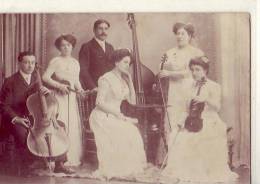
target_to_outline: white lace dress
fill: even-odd
[[[112,114],[104,112],[97,107],[91,112],[90,119],[90,124],[91,128],[94,133],[97,148],[98,164],[98,170],[94,173],[100,176],[104,176],[109,178],[116,177],[123,177],[127,176],[134,175],[143,171],[146,166],[146,159],[143,142],[142,138],[138,129],[132,122],[125,121],[116,117]],[[96,103],[103,102],[108,105],[116,111],[120,112],[120,106],[121,102],[129,96],[129,90],[128,86],[125,81],[116,76],[113,72],[108,72],[99,78],[98,85],[98,92],[97,96]]]
[[[172,71],[186,71],[187,74],[186,74],[184,78],[175,79],[170,77],[169,81],[168,100],[168,105],[170,105],[167,110],[169,115],[171,127],[174,128],[172,129],[176,128],[176,124],[182,116],[183,111],[187,110],[186,109],[187,92],[188,92],[187,86],[189,86],[192,80],[192,79],[189,67],[189,63],[192,58],[202,56],[203,52],[199,49],[189,45],[189,46],[186,47],[182,49],[176,48],[176,47],[171,49],[166,52],[168,59],[164,65],[164,69]],[[165,120],[168,121],[167,117]]]
[[[69,149],[67,153],[67,157],[68,161],[64,165],[73,166],[77,166],[81,164],[82,150],[82,130],[77,101],[75,92],[72,92],[68,95],[64,95],[54,90],[55,97],[57,98],[59,105],[59,112],[58,119],[65,123],[67,132],[70,142]],[[60,81],[68,81],[72,89],[82,89],[79,80],[79,73],[80,69],[78,61],[72,57],[66,58],[60,56],[52,59],[49,64],[43,76],[43,81],[52,86],[58,82],[52,78],[56,78]]]
[[[196,182],[221,182],[234,181],[237,177],[236,173],[231,172],[228,165],[228,156],[227,137],[226,132],[227,126],[220,118],[218,114],[221,98],[220,86],[216,83],[208,79],[206,83],[201,89],[200,95],[203,95],[210,103],[215,105],[213,106],[207,103],[202,114],[203,124],[203,128],[200,132],[192,133],[185,130],[178,133],[175,143],[173,143],[174,139],[178,131],[174,131],[170,134],[168,159],[166,167],[163,172],[164,177],[179,179],[183,181]],[[189,93],[190,98],[186,103],[187,110],[185,114],[177,124],[183,124],[188,114],[190,101],[196,94],[198,89],[195,84],[192,84]]]
[[[164,123],[166,137],[168,142],[168,137],[170,132],[169,123],[172,130],[176,130],[177,123],[183,115],[186,110],[186,103],[187,97],[188,87],[192,81],[191,73],[189,67],[189,63],[192,58],[202,56],[204,55],[201,50],[190,45],[182,49],[175,47],[171,49],[166,52],[167,60],[164,64],[163,69],[171,71],[177,71],[175,72],[181,71],[186,73],[184,78],[169,78],[168,100],[167,104],[170,106],[167,109],[168,115],[166,114]],[[162,163],[166,153],[164,149],[162,139],[161,141],[158,150],[157,162]]]

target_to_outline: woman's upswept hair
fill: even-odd
[[[75,46],[77,41],[75,37],[74,36],[70,34],[65,34],[67,35],[62,35],[58,37],[55,41],[55,43],[54,43],[57,49],[60,50],[60,48],[62,40],[65,40],[71,44],[74,49]]]
[[[209,69],[209,60],[206,56],[202,56],[200,57],[196,57],[191,59],[189,63],[189,67],[190,69],[192,65],[198,65],[202,67],[206,72],[208,75]]]
[[[114,51],[113,52],[111,58],[111,62],[115,64],[117,62],[124,58],[124,57],[129,56],[131,59],[132,57],[132,55],[130,50],[125,48],[126,49],[118,49]]]
[[[184,24],[186,23],[178,22],[174,24],[173,29],[174,34],[177,34],[178,30],[182,28],[186,30],[189,35],[193,38],[195,35],[195,30],[194,26],[190,23]]]

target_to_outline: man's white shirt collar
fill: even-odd
[[[20,73],[27,83],[29,85],[31,81],[31,74],[27,74],[25,73],[21,70],[19,70]]]
[[[104,51],[105,53],[105,41],[99,40],[98,38],[94,37],[95,39]]]

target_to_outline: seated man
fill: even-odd
[[[27,139],[29,124],[30,123],[28,119],[29,113],[26,105],[26,101],[28,97],[32,94],[37,91],[36,72],[34,72],[36,61],[34,54],[28,51],[19,53],[18,60],[19,71],[11,76],[5,80],[0,93],[0,97],[2,118],[2,128],[6,131],[14,136],[15,142],[17,147],[21,149],[18,150],[25,150],[24,153],[18,154],[23,156],[23,158],[33,158],[27,147]],[[64,162],[66,161],[66,155],[55,159],[55,167],[54,172],[60,172],[68,174],[72,174],[74,171],[64,166]],[[30,159],[25,159],[23,163],[23,168],[27,168]],[[43,87],[39,90],[44,94],[50,93],[48,89]]]

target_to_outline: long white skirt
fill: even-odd
[[[75,93],[71,93],[68,95],[62,95],[56,92],[55,97],[57,98],[59,105],[59,111],[58,120],[60,120],[64,123],[66,127],[66,131],[68,135],[70,143],[69,144],[69,149],[67,153],[67,161],[64,165],[71,166],[77,166],[81,164],[82,152],[83,151],[82,146],[82,129],[77,102],[76,95]]]
[[[169,153],[168,158],[167,165],[162,174],[169,178],[179,179],[183,181],[200,182],[219,182],[234,181],[238,177],[236,173],[231,172],[228,166],[228,150],[227,146],[226,125],[218,116],[217,113],[209,114],[203,117],[203,128],[200,132],[196,133],[190,133],[185,130],[178,133],[175,129],[170,135],[169,146]],[[176,141],[174,143],[173,141],[177,133]]]
[[[142,138],[138,129],[135,125],[130,122],[121,120],[117,118],[111,114],[107,114],[95,108],[90,115],[90,124],[91,128],[94,133],[97,149],[97,155],[99,164],[98,167],[98,175],[104,176],[109,178],[114,177],[123,177],[136,174],[142,172],[146,165],[146,159],[143,142]]]

